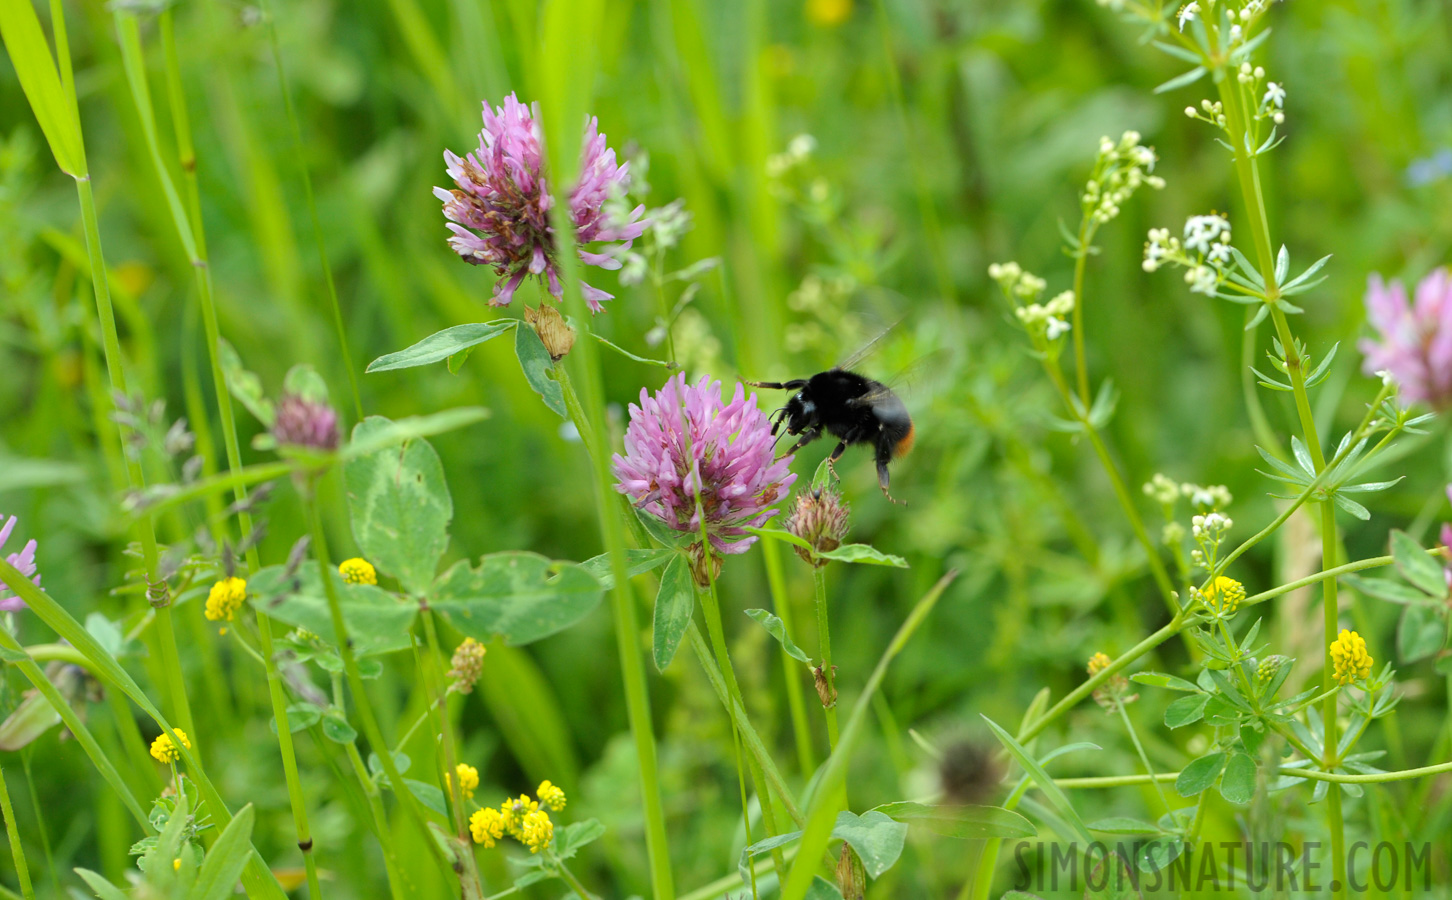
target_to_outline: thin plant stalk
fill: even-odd
[[[417,800],[406,786],[388,745],[385,741],[368,699],[349,636],[334,575],[334,568],[329,557],[327,541],[316,496],[316,481],[306,485],[304,500],[311,530],[312,546],[322,580],[339,653],[342,658],[349,688],[352,692],[364,733],[379,759],[397,798],[419,830],[421,837],[438,863],[448,865],[441,849],[434,839]]]
[[[828,687],[828,696],[833,698],[833,704],[824,707],[830,751],[835,749],[839,740],[838,718],[835,699],[836,695],[835,680],[832,663],[830,639],[829,617],[825,579],[825,567],[814,566],[815,608],[822,673]]]
[[[798,757],[799,770],[804,778],[815,771],[816,766],[806,709],[805,694],[797,661],[782,651],[783,677]],[[775,613],[782,621],[785,632],[791,634],[794,614],[791,608],[791,600],[786,588],[781,561],[781,549],[775,541],[762,541],[762,552]]]
[[[3,767],[0,767],[0,814],[2,814],[12,856],[22,894],[26,900],[34,900],[35,896],[26,859],[18,832],[18,827],[7,785],[4,778]]]
[[[366,766],[354,740],[345,743],[345,752],[351,768],[363,791],[372,820],[372,828],[382,850],[391,896],[396,900],[409,895],[403,888],[397,859],[391,838],[389,822],[378,785]],[[332,677],[333,703],[341,712],[346,710],[341,676],[335,673]]]
[[[1117,696],[1114,703],[1135,749],[1146,772],[1153,775],[1154,769],[1146,753],[1129,716],[1125,703]],[[1173,809],[1158,781],[1150,779],[1166,813],[1172,813]]]
[[[348,379],[356,420],[361,421],[364,416],[357,374],[353,365],[345,326],[316,203],[302,135],[294,107],[277,36],[275,19],[268,3],[264,0],[261,4],[263,15],[267,18],[269,43],[292,136],[293,150],[303,185],[305,199],[330,303],[330,311],[342,361]]]

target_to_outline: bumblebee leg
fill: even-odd
[[[905,505],[905,501],[900,501],[892,497],[889,491],[890,480],[889,463],[892,457],[892,445],[885,438],[878,441],[876,456],[876,463],[878,475],[879,485],[884,495],[893,503]]]
[[[812,426],[803,431],[801,438],[782,456],[792,455],[809,443],[821,436],[821,426]]]
[[[743,382],[748,386],[766,389],[781,390],[797,390],[803,387],[808,383],[804,380],[799,379],[786,382]]]

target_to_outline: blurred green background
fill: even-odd
[[[1048,426],[1054,400],[985,273],[989,262],[1014,259],[1062,291],[1071,278],[1057,223],[1078,224],[1077,196],[1101,136],[1135,128],[1157,149],[1167,190],[1141,192],[1100,236],[1083,303],[1092,377],[1123,392],[1109,438],[1134,489],[1152,474],[1231,487],[1238,526],[1253,530],[1273,515],[1244,407],[1242,310],[1188,293],[1176,273],[1143,274],[1138,263],[1145,230],[1213,210],[1239,215],[1226,151],[1179,111],[1208,88],[1150,93],[1182,68],[1093,2],[609,2],[593,110],[616,152],[634,157],[652,207],[683,197],[694,224],[669,264],[721,257],[675,333],[691,375],[776,379],[829,366],[882,324],[902,321],[864,370],[899,382],[918,423],[917,450],[894,469],[895,507],[880,497],[866,451],[852,450],[840,468],[858,539],[911,560],[909,571],[834,566],[830,578],[840,685],[849,704],[911,603],[950,566],[963,574],[889,675],[877,724],[851,769],[854,807],[931,793],[938,782],[931,757],[906,730],[937,746],[987,737],[978,714],[1012,725],[1042,685],[1063,694],[1094,650],[1125,651],[1165,616],[1104,476],[1088,449]],[[458,376],[437,367],[362,376],[364,363],[450,325],[487,319],[492,276],[451,254],[433,185],[447,185],[441,152],[474,147],[482,102],[532,98],[540,10],[530,0],[301,0],[262,7],[234,0],[188,0],[174,7],[222,332],[272,392],[295,362],[316,364],[340,399],[348,394],[298,166],[309,170],[367,412],[399,417],[473,403],[493,410],[490,421],[435,439],[455,498],[451,559],[516,548],[579,561],[600,552],[585,454],[528,387],[504,341],[480,347]],[[1299,264],[1336,254],[1296,327],[1316,355],[1342,342],[1317,418],[1340,434],[1375,392],[1354,351],[1368,272],[1417,278],[1447,259],[1452,233],[1452,19],[1443,0],[1352,0],[1277,6],[1265,66],[1288,90],[1286,141],[1265,163],[1271,228]],[[54,165],[7,60],[0,76],[0,512],[21,516],[20,538],[37,537],[44,587],[81,618],[93,610],[134,622],[140,599],[112,594],[135,565],[97,438],[100,421],[84,386],[104,377],[73,185]],[[454,710],[487,799],[551,778],[571,795],[567,821],[597,815],[611,830],[580,862],[588,883],[614,898],[647,891],[639,803],[607,608],[581,626],[521,651],[490,650],[484,688]],[[77,88],[125,351],[137,389],[185,415],[188,385],[212,408],[194,285],[147,154],[105,3],[86,0],[66,6]],[[652,683],[677,886],[684,892],[732,871],[743,839],[730,730],[694,659],[683,656]],[[179,615],[204,755],[228,800],[259,805],[258,847],[278,867],[299,864],[261,674],[207,626],[193,597]],[[41,895],[53,896],[46,853],[65,885],[75,864],[120,877],[133,826],[77,747],[49,733],[22,752],[0,754]],[[799,785],[776,646],[739,611],[768,604],[760,550],[727,563],[724,591],[733,653],[758,723]],[[378,896],[383,873],[376,845],[319,746],[298,744],[329,897]],[[1412,525],[1429,537],[1452,460],[1437,439],[1421,441],[1387,471],[1410,476],[1398,490],[1369,496],[1372,521],[1343,523],[1352,556],[1381,553],[1388,528]],[[968,873],[975,847],[915,833],[902,863],[871,888],[869,897],[951,897]],[[1122,733],[1091,703],[1068,717],[1040,745],[1092,739],[1106,750],[1065,759],[1064,774],[1122,774],[1139,768]],[[1445,714],[1444,683],[1425,662],[1410,670],[1394,753],[1420,766]],[[592,282],[618,295],[594,327],[643,356],[659,305],[649,290],[597,275]],[[1313,532],[1294,526],[1239,573],[1253,594],[1317,566]],[[386,721],[410,721],[423,702],[405,654],[374,687]],[[1277,602],[1273,632],[1280,652],[1319,660],[1303,595]],[[285,486],[268,507],[264,560],[279,563],[303,529],[297,501]],[[1187,734],[1159,728],[1164,697],[1148,696],[1136,708],[1152,760],[1178,768]],[[661,371],[608,355],[607,394],[617,409],[663,381]],[[1391,786],[1349,813],[1357,828],[1395,830],[1408,786]],[[296,155],[266,29],[276,26],[305,152]],[[815,137],[815,153],[785,178],[768,177],[768,160],[799,133]],[[152,19],[142,20],[166,156],[174,160]],[[1393,610],[1367,605],[1363,615],[1378,659],[1392,658]],[[801,642],[808,647],[809,569],[786,557]],[[1148,798],[1131,789],[1085,797],[1102,814],[1141,814]],[[1282,395],[1261,392],[1271,422],[1283,436],[1292,417]],[[1238,835],[1234,809],[1214,805],[1211,832]],[[498,851],[480,856],[494,891],[507,884]],[[440,896],[445,882],[419,864],[418,896]],[[24,641],[52,639],[24,611],[15,616]],[[797,458],[802,478],[831,447],[823,441]],[[0,713],[20,700],[22,682],[7,674]],[[1184,663],[1182,645],[1165,644],[1157,669]],[[1447,828],[1445,799],[1415,828]],[[398,845],[427,859],[400,818]],[[335,506],[336,540],[348,549],[345,518]],[[16,883],[7,853],[0,881]]]

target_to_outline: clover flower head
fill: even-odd
[[[563,790],[548,780],[541,782],[536,792],[539,802],[557,812],[565,808],[567,800]]]
[[[1289,658],[1280,654],[1273,654],[1261,660],[1257,667],[1257,682],[1262,686],[1268,684],[1283,667],[1291,662]]]
[[[1369,321],[1380,337],[1360,340],[1359,348],[1364,355],[1363,372],[1369,374],[1382,370],[1388,371],[1397,383],[1402,399],[1409,403],[1422,402],[1439,411],[1452,408],[1452,275],[1447,268],[1438,268],[1417,284],[1414,301],[1409,302],[1405,288],[1398,280],[1386,285],[1377,274],[1370,277],[1365,300]]]
[[[247,595],[246,580],[235,576],[231,576],[218,581],[211,587],[205,604],[204,615],[209,621],[233,621],[236,612],[244,603]]]
[[[477,149],[462,158],[446,150],[443,156],[455,189],[433,188],[453,234],[448,243],[467,263],[492,266],[499,277],[490,303],[506,307],[523,280],[530,275],[542,280],[553,297],[562,297],[554,231],[549,214],[554,201],[549,189],[537,109],[522,103],[511,93],[498,109],[483,104],[483,125]],[[612,195],[622,196],[630,186],[629,163],[619,164],[593,116],[586,124],[581,153],[580,178],[569,194],[569,221],[575,230],[578,256],[584,263],[611,270],[621,268],[620,257],[649,224],[640,220],[645,206],[638,206],[621,220],[605,208]],[[612,295],[582,282],[581,288],[592,311],[599,313]],[[620,242],[596,252],[584,247],[595,242]]]
[[[1205,603],[1218,613],[1226,615],[1233,614],[1247,595],[1242,583],[1228,576],[1218,575],[1201,592]]]
[[[150,747],[150,755],[159,762],[170,764],[179,758],[180,752],[170,735],[164,732],[153,741]],[[179,727],[172,730],[187,749],[192,749],[192,743],[187,735]]]
[[[534,810],[524,816],[521,831],[520,841],[526,845],[533,855],[552,844],[554,828],[547,812],[540,810]]]
[[[1118,705],[1133,702],[1137,699],[1137,694],[1129,694],[1129,681],[1120,673],[1116,672],[1108,677],[1094,690],[1092,695],[1095,701],[1108,712],[1114,712]],[[1092,677],[1100,675],[1112,664],[1111,658],[1103,652],[1096,652],[1090,659],[1087,666],[1088,674]]]
[[[503,838],[505,831],[502,817],[499,810],[491,807],[485,807],[472,813],[469,820],[469,825],[472,837],[475,843],[482,844],[486,849],[493,848],[499,840]]]
[[[298,394],[285,393],[278,403],[272,433],[279,445],[303,447],[321,451],[332,451],[338,447],[340,440],[337,412],[326,402],[306,398]]]
[[[1101,652],[1097,652],[1088,660],[1087,671],[1090,676],[1096,675],[1108,668],[1112,661],[1110,657],[1105,653]]]
[[[458,763],[454,769],[459,779],[459,785],[461,794],[464,799],[471,799],[479,784],[479,775],[476,767],[463,763]],[[445,773],[445,786],[449,792],[453,792],[453,783],[450,773]]]
[[[1335,675],[1340,684],[1347,685],[1369,677],[1374,660],[1369,654],[1366,642],[1357,632],[1343,629],[1336,640],[1331,644],[1329,650],[1332,660]]]
[[[347,584],[358,584],[377,585],[378,581],[376,570],[373,565],[364,559],[355,557],[344,561],[339,566],[339,573]]]
[[[467,637],[456,649],[451,659],[451,668],[447,674],[454,688],[458,693],[467,694],[471,692],[482,674],[482,667],[486,650],[485,646],[471,637]]]
[[[526,816],[538,810],[539,804],[526,794],[522,794],[517,798],[507,798],[501,803],[499,810],[502,826],[507,833],[519,840],[523,840],[522,833],[523,824]]]
[[[815,555],[837,549],[845,538],[849,527],[850,507],[843,499],[839,491],[830,486],[819,490],[800,492],[796,496],[795,504],[785,523],[786,531],[812,544],[812,551],[794,544],[793,548],[803,560],[817,567],[825,566],[828,561]]]
[[[755,393],[747,397],[743,386],[737,383],[730,401],[723,401],[721,383],[705,377],[692,386],[682,373],[671,378],[653,397],[642,388],[639,405],[631,404],[624,441],[625,453],[612,456],[612,467],[617,491],[629,497],[634,504],[676,531],[699,535],[703,522],[712,547],[721,554],[743,554],[756,539],[743,528],[761,526],[779,511],[774,507],[797,477],[789,469],[792,457],[775,458],[775,441],[769,419],[757,405]]]
[[[37,540],[31,539],[22,546],[19,551],[5,556],[6,561],[24,576],[31,579],[38,587],[42,578],[37,573],[35,554],[37,547]],[[15,611],[25,608],[25,604],[0,578],[0,611]],[[17,523],[17,517],[0,517],[0,554],[2,552]]]

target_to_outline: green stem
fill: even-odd
[[[389,884],[391,896],[396,900],[408,896],[402,886],[389,823],[378,786],[367,769],[354,741],[345,744],[345,751],[351,767],[363,790],[372,820],[373,831],[382,849],[386,874]],[[334,676],[335,705],[340,703],[342,690],[340,678]]]
[[[34,900],[35,896],[26,859],[18,832],[18,824],[15,817],[7,785],[4,778],[3,767],[0,767],[0,815],[2,815],[20,887],[25,900]]]
[[[1138,774],[1132,775],[1054,779],[1055,786],[1067,789],[1092,789],[1139,785],[1150,783],[1158,784],[1173,782],[1178,778],[1179,773]]]
[[[724,637],[719,601],[716,591],[715,582],[712,578],[707,589],[698,592],[716,664],[725,682],[731,706],[739,706],[744,712],[745,704]],[[759,799],[767,838],[779,834],[770,792],[767,789],[764,776],[754,758],[748,758],[748,768]],[[779,877],[784,874],[784,860],[778,847],[772,851]],[[703,537],[703,553],[709,555],[709,541]],[[712,564],[708,558],[705,563],[708,572]],[[748,810],[743,806],[743,815],[749,815]],[[704,530],[704,516],[701,523]]]
[[[579,402],[566,367],[557,365],[554,370],[570,408],[579,419],[574,424],[585,442],[593,467],[597,516],[606,551],[610,555],[613,580],[610,596],[628,717],[636,751],[645,820],[646,840],[654,900],[673,900],[675,894],[663,806],[660,795],[657,756],[645,671],[639,646],[639,625],[629,579],[624,535],[610,483],[609,461],[599,449],[608,444],[602,432],[596,430],[606,419],[599,361],[594,340],[581,340],[574,346],[584,378],[584,405]],[[573,276],[573,259],[566,267]],[[574,254],[571,246],[561,257]],[[570,295],[578,294],[577,286]]]
[[[835,681],[831,658],[829,620],[824,567],[814,567],[815,606],[820,653],[822,658],[822,675],[828,686],[828,696],[834,699],[832,705],[824,708],[829,741],[829,752],[835,749],[839,741]]]
[[[1153,773],[1154,769],[1145,751],[1124,705],[1117,696],[1114,702],[1134,747],[1147,773]],[[1157,780],[1151,780],[1167,814],[1173,812],[1172,808]]]
[[[556,857],[556,861],[562,878],[578,896],[579,900],[594,900],[595,895],[587,891],[583,885],[578,879],[569,869],[564,862]]]
[[[398,769],[389,746],[384,740],[368,699],[344,618],[333,566],[329,557],[327,541],[315,495],[316,481],[306,485],[304,500],[310,524],[313,548],[329,609],[336,641],[365,735],[389,778],[396,797],[418,829],[423,840],[438,864],[444,865],[448,863],[428,827],[427,821],[416,799],[406,785]]]
[[[293,152],[304,188],[304,195],[317,248],[319,261],[324,277],[329,299],[331,316],[344,368],[346,372],[357,421],[361,421],[364,416],[357,376],[351,357],[346,331],[314,194],[305,147],[295,111],[278,41],[275,20],[267,4],[264,0],[261,6],[268,23],[269,42],[293,142]]]
[[[798,756],[799,769],[803,778],[809,777],[816,767],[806,709],[805,699],[798,662],[782,651],[783,675]],[[781,550],[776,541],[760,541],[775,613],[781,619],[785,633],[792,633],[792,619],[794,615],[781,564]]]
[[[429,716],[435,708],[439,710],[438,730],[442,737],[445,770],[449,775],[445,783],[449,786],[451,797],[450,806],[459,843],[454,869],[462,885],[472,883],[474,891],[464,890],[464,896],[483,897],[484,890],[472,850],[473,846],[465,814],[463,784],[458,772],[458,754],[446,703],[448,688],[439,686],[443,680],[442,653],[436,630],[433,611],[425,608],[422,615],[428,646],[435,670],[431,679],[420,660],[420,668],[427,689],[432,695],[425,714]],[[588,895],[581,893],[582,900],[587,900]]]
[[[1075,360],[1076,378],[1080,401],[1084,409],[1090,409],[1090,394],[1087,367],[1082,311],[1084,303],[1083,287],[1090,243],[1093,238],[1094,229],[1091,225],[1092,219],[1087,215],[1082,219],[1077,238],[1079,244],[1075,250],[1075,265],[1073,279],[1074,306],[1072,312],[1072,332]]]

